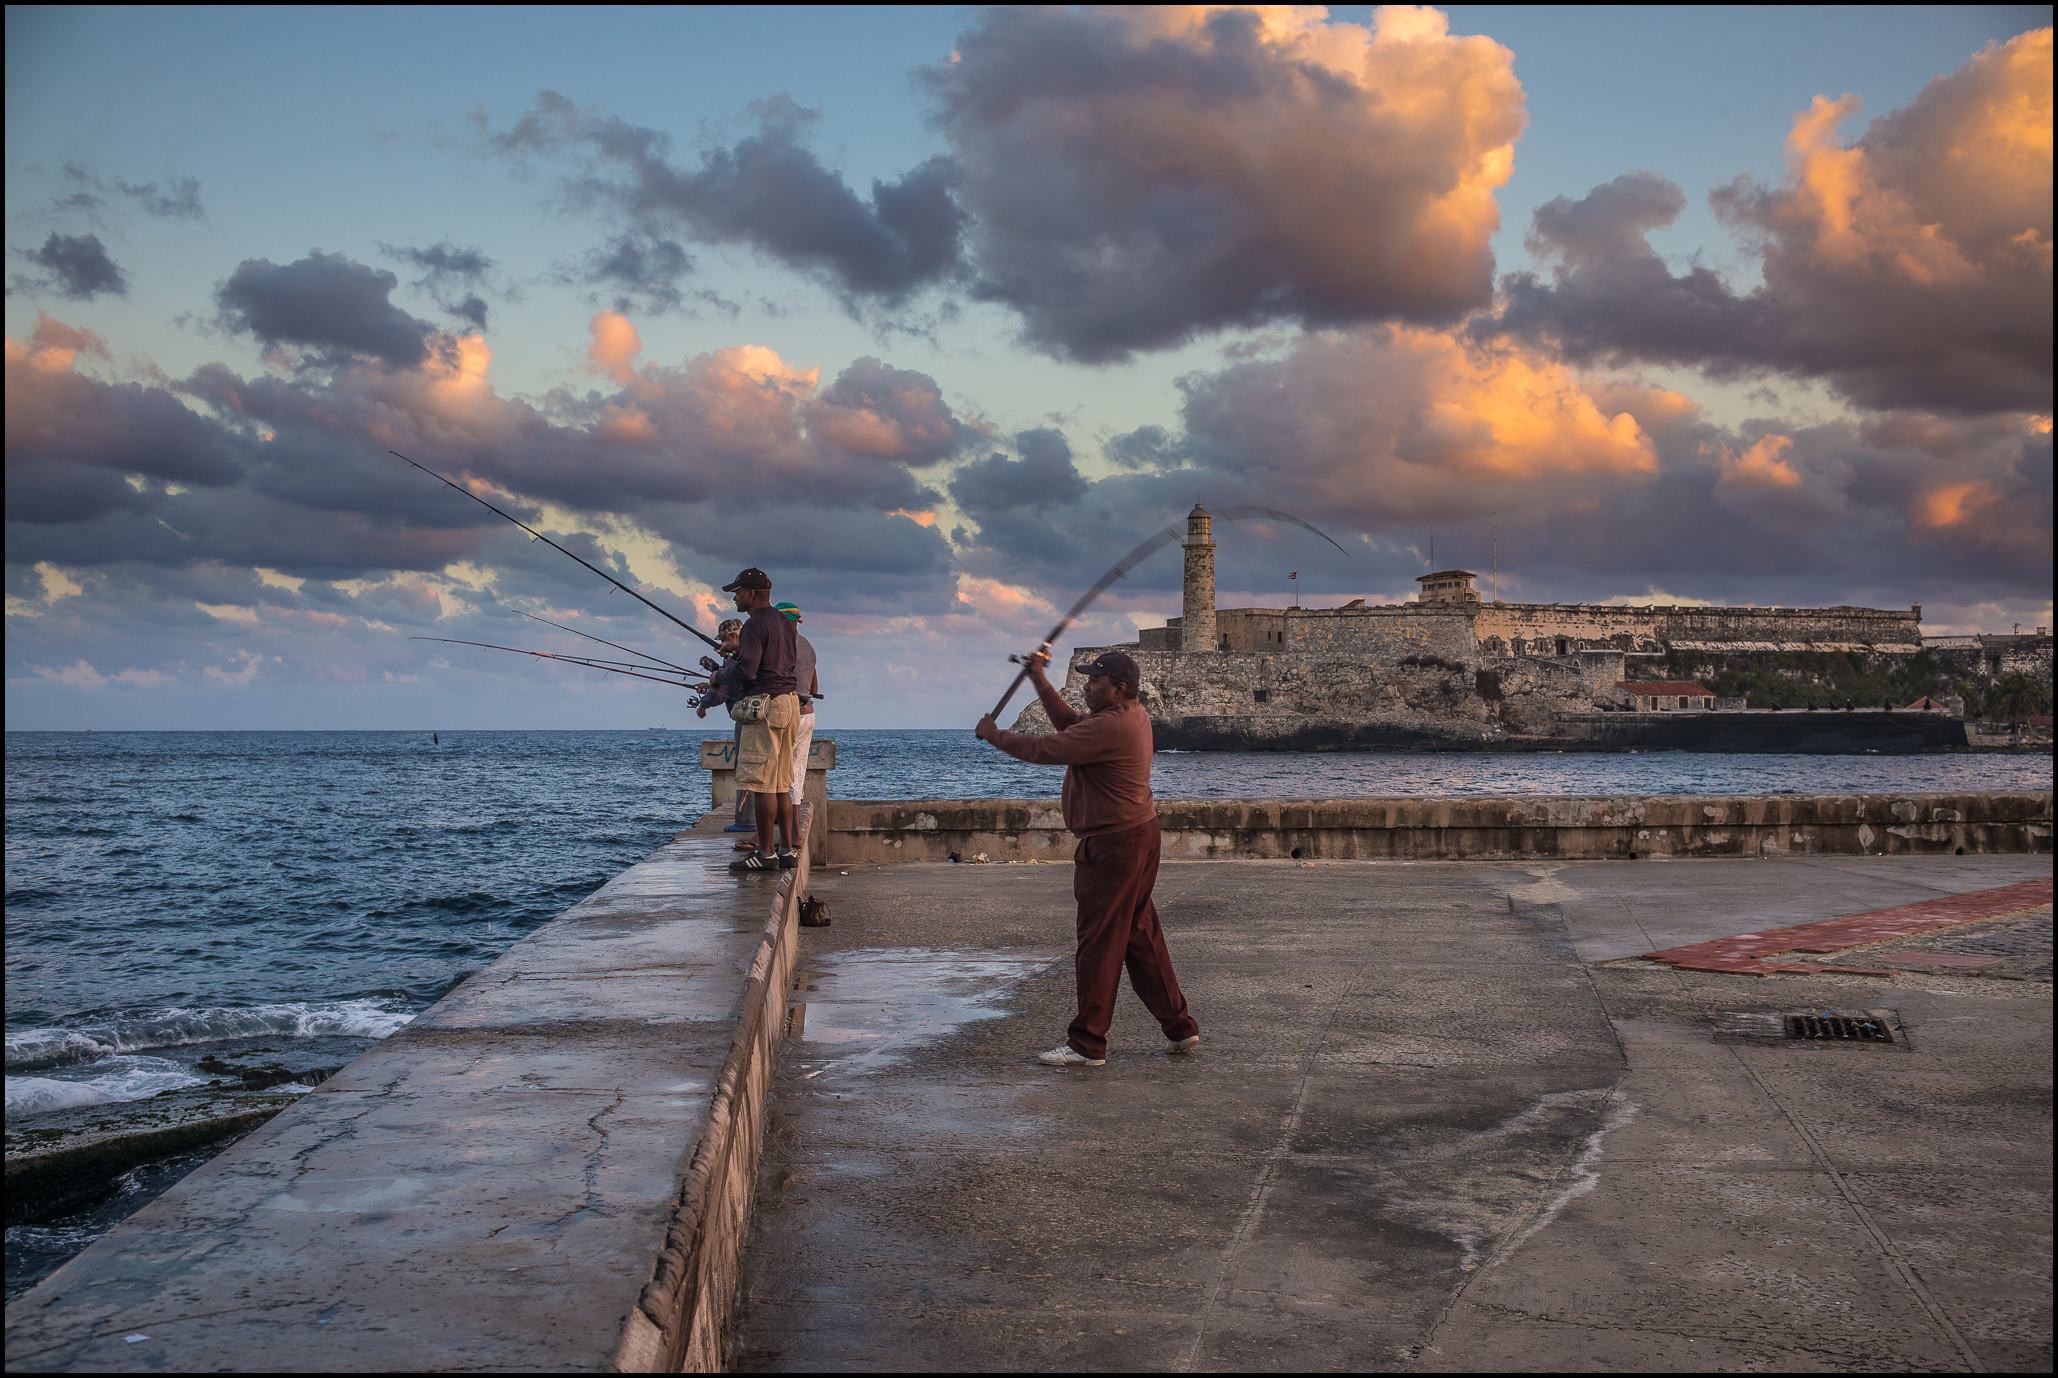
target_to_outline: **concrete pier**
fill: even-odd
[[[2048,1372],[2052,1364],[2050,861],[2046,856],[1947,856],[1597,862],[1166,862],[1156,891],[1172,955],[1204,1040],[1180,1058],[1125,989],[1104,1068],[1049,1070],[1032,1056],[1062,1040],[1072,1007],[1070,868],[1062,864],[855,866],[823,875],[838,922],[805,938],[763,1170],[732,1367],[739,1371]],[[1750,933],[1766,951],[1787,925],[1817,954],[1840,917],[1846,951],[1811,958],[1869,974],[1745,974],[1646,961],[1641,955]],[[1883,1010],[1896,1043],[1842,1046],[1782,1040],[1779,1011]]]
[[[757,1152],[763,1090],[773,1062],[806,870],[740,878],[725,870],[733,854],[719,827],[683,835],[517,945],[410,1024],[115,1229],[6,1309],[8,1370],[239,1371],[668,1370],[717,1367]]]
[[[422,1016],[127,1221],[7,1309],[9,1370],[639,1371],[782,1368],[2048,1369],[2050,1362],[2050,857],[1941,849],[1969,820],[1887,814],[1932,854],[1492,861],[1168,860],[1158,889],[1181,978],[1204,1030],[1200,1053],[1174,1060],[1134,1003],[1123,1004],[1108,1067],[1064,1074],[1034,1064],[1070,1018],[1070,871],[1056,847],[1012,865],[809,863],[783,877],[736,877],[716,814],[510,950]],[[1871,1011],[1899,1035],[1888,1047],[1820,1047],[1762,1037],[1781,1010]],[[796,931],[811,871],[836,926]],[[2016,809],[2017,836],[2049,838],[2047,793]],[[1273,848],[1301,825],[1276,801],[1267,810]],[[909,856],[944,830],[905,819]]]

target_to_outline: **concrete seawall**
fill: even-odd
[[[2051,851],[2053,795],[2042,792],[1844,796],[1545,797],[1243,801],[1158,801],[1165,858],[1474,859],[1632,859],[1657,856],[1873,855]],[[966,860],[1068,860],[1073,846],[1055,800],[829,801],[827,863]]]
[[[775,878],[727,874],[732,852],[717,823],[685,833],[507,951],[412,1022],[103,1237],[6,1309],[5,1359],[8,1370],[359,1371],[663,1371],[720,1369],[758,1160],[766,1093],[791,978],[797,905],[806,892],[808,862]]]

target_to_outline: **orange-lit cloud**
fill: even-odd
[[[1729,448],[1721,450],[1722,482],[1776,488],[1795,488],[1801,486],[1802,478],[1787,461],[1793,447],[1792,439],[1784,435],[1768,434],[1740,452]]]
[[[1982,480],[1970,480],[1931,490],[1923,494],[1915,506],[1915,520],[1923,527],[1937,529],[1962,526],[1992,504],[1996,497],[1991,485]]]
[[[640,335],[628,317],[618,312],[604,310],[595,314],[588,326],[592,339],[588,351],[588,364],[594,371],[626,386],[633,376],[634,361],[642,349]]]
[[[1973,414],[2048,411],[2052,385],[2053,263],[2052,29],[2043,27],[1987,47],[1846,144],[1840,129],[1860,108],[1854,97],[1818,97],[1794,119],[1787,143],[1787,176],[1774,188],[1739,179],[1714,193],[1714,209],[1763,252],[1763,287],[1739,294],[1705,265],[1675,273],[1651,247],[1648,234],[1675,221],[1686,204],[1680,188],[1656,173],[1626,173],[1576,201],[1560,197],[1538,208],[1529,245],[1548,264],[1549,278],[1520,271],[1503,278],[1499,329],[1550,343],[1573,359],[1697,364],[1720,374],[1772,370],[1825,379],[1864,407]]]
[[[1407,514],[1475,511],[1516,500],[1551,501],[1587,487],[1639,482],[1658,471],[1657,450],[1631,410],[1605,411],[1573,371],[1536,351],[1513,348],[1477,349],[1446,332],[1392,326],[1349,334],[1306,337],[1286,358],[1247,363],[1186,382],[1188,431],[1204,435],[1225,469],[1239,467],[1320,510],[1357,514],[1376,527]]]

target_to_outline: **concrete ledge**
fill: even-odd
[[[799,903],[807,894],[811,857],[803,844],[798,868],[783,874],[751,962],[728,1049],[717,1080],[705,1127],[695,1148],[656,1265],[624,1327],[612,1366],[619,1372],[719,1372],[722,1368],[741,1275],[741,1257],[761,1149],[768,1095],[794,963]],[[811,836],[813,803],[803,803],[797,823],[803,840]]]
[[[1794,796],[1416,798],[1252,801],[1159,800],[1165,858],[1438,859],[1629,859],[1657,856],[2050,852],[2052,845],[2052,792],[2027,793]],[[826,862],[836,864],[962,860],[1069,860],[1073,846],[1055,800],[830,801]]]
[[[761,1137],[764,1087],[781,1022],[805,867],[774,877],[731,876],[728,837],[685,833],[522,941],[414,1020],[131,1217],[6,1309],[5,1360],[8,1371],[450,1371],[468,1369],[583,1371],[719,1366]]]

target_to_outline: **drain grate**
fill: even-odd
[[[1885,1021],[1871,1014],[1848,1014],[1824,1010],[1814,1014],[1787,1014],[1783,1020],[1785,1037],[1789,1039],[1839,1041],[1892,1044],[1895,1040]]]

